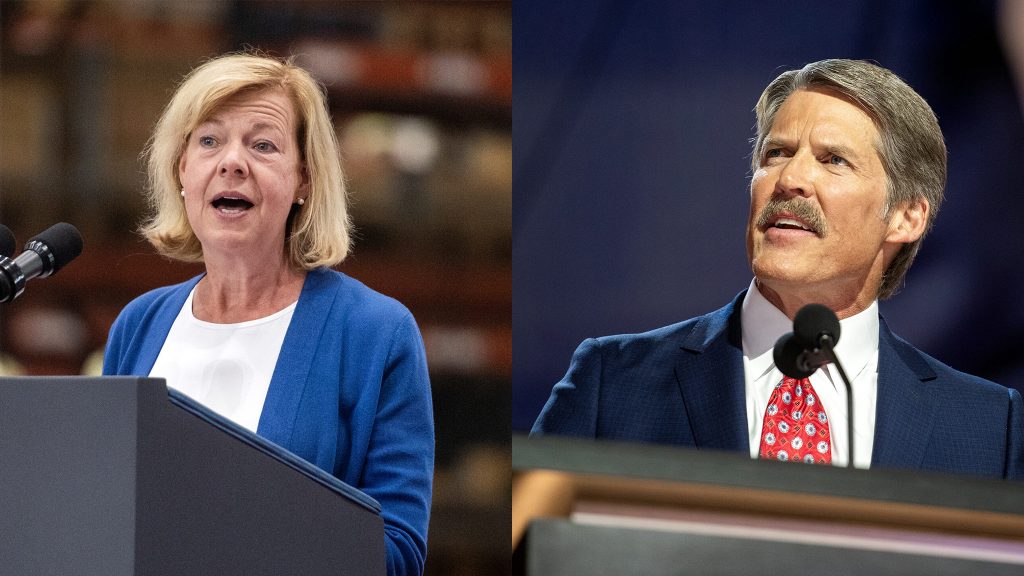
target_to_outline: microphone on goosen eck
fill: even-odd
[[[840,337],[841,327],[837,317],[832,310],[822,304],[808,304],[799,310],[794,318],[794,333],[796,337],[809,346],[824,348],[827,342],[831,343],[830,348],[835,346]]]
[[[0,257],[0,302],[12,301],[23,292],[27,281],[36,277],[46,277],[52,275],[80,254],[84,245],[79,231],[72,225],[67,223],[58,223],[30,239],[25,246],[25,251],[12,260]]]
[[[848,467],[853,467],[854,430],[852,388],[846,373],[834,352],[834,347],[838,342],[841,330],[838,318],[832,310],[822,304],[809,304],[800,309],[794,317],[794,331],[783,335],[775,344],[773,355],[777,367],[787,376],[798,379],[809,377],[820,367],[830,363],[834,364],[845,386],[847,403],[848,443]]]
[[[15,237],[9,228],[3,225],[0,225],[0,258],[10,257],[14,252],[16,244]]]
[[[775,365],[787,376],[797,379],[802,379],[810,376],[821,365],[827,361],[821,362],[820,358],[811,358],[810,352],[793,332],[788,332],[778,339],[775,345],[773,354]]]

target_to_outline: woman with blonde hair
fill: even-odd
[[[183,283],[148,292],[128,304],[111,327],[104,359],[104,374],[155,376],[234,422],[278,444],[378,500],[385,523],[388,574],[421,574],[425,560],[434,453],[431,396],[422,339],[413,317],[403,305],[330,268],[343,260],[349,251],[350,226],[339,149],[322,88],[306,71],[290,62],[253,54],[231,54],[205,62],[183,80],[160,118],[146,153],[151,214],[141,230],[160,254],[179,260],[203,263],[206,272]]]

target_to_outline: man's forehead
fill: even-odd
[[[880,132],[871,114],[858,103],[845,95],[831,90],[803,89],[793,93],[782,104],[773,119],[765,138],[765,143],[783,143],[809,136],[814,144],[826,146],[847,146],[858,147],[859,143],[876,149]]]

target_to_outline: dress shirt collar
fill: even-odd
[[[774,368],[773,350],[775,342],[786,332],[791,332],[793,328],[791,320],[763,296],[757,287],[755,278],[751,283],[742,303],[741,324],[743,351],[748,360],[748,368],[753,378],[761,377]],[[855,379],[877,352],[879,335],[878,302],[874,301],[868,308],[853,316],[840,321],[841,334],[835,351],[850,379]]]

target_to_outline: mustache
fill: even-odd
[[[792,214],[810,227],[812,231],[820,237],[825,237],[827,230],[827,225],[823,215],[812,203],[796,198],[785,199],[774,197],[769,200],[761,210],[756,222],[756,227],[760,230],[764,230],[770,225],[777,214],[786,212]]]

